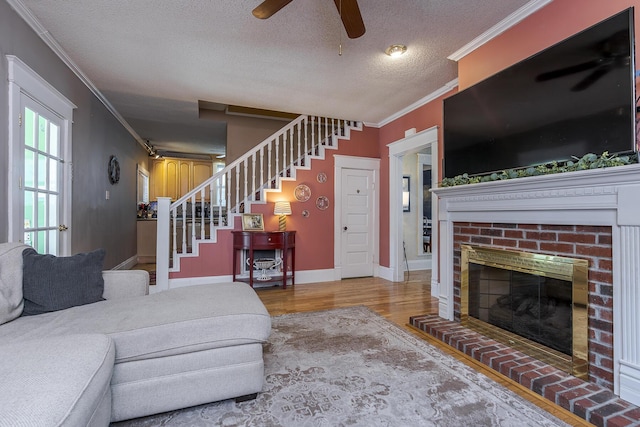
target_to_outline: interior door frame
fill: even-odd
[[[342,173],[343,169],[354,169],[369,170],[373,172],[373,176],[371,192],[372,201],[373,245],[373,271],[374,277],[379,276],[379,235],[378,231],[380,226],[379,204],[380,200],[379,188],[380,174],[380,159],[362,157],[338,155],[334,155],[334,262],[334,280],[342,280],[342,261],[341,257],[342,249],[342,188]]]
[[[390,225],[389,229],[390,259],[390,266],[392,281],[399,282],[404,281],[404,271],[401,267],[403,259],[402,245],[403,241],[402,206],[402,166],[403,156],[408,153],[415,152],[430,146],[431,150],[432,164],[432,188],[436,188],[439,174],[438,127],[434,127],[409,135],[402,139],[387,145],[389,149],[389,213]],[[439,297],[438,274],[438,226],[438,200],[434,193],[432,200],[432,257],[432,268],[431,291],[432,296]]]
[[[60,235],[59,255],[71,255],[72,211],[72,162],[71,129],[73,118],[73,110],[77,107],[26,64],[14,55],[6,55],[8,66],[9,98],[8,143],[9,167],[8,182],[9,186],[8,209],[8,240],[12,242],[24,241],[24,226],[19,225],[24,219],[23,205],[24,199],[22,191],[23,162],[16,160],[22,158],[22,134],[23,130],[20,122],[21,106],[21,96],[28,96],[61,118],[60,138],[61,148],[61,156],[64,161],[61,186],[63,193],[62,207],[59,220],[64,224],[68,225],[69,229]]]

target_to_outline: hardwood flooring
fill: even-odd
[[[431,279],[430,270],[411,272],[405,275],[405,282],[392,282],[379,278],[368,277],[309,284],[299,284],[282,290],[281,286],[256,288],[257,293],[272,316],[288,313],[315,311],[359,305],[363,305],[401,327],[489,377],[569,424],[575,426],[590,426],[593,425],[525,388],[506,377],[488,368],[464,354],[446,345],[409,325],[409,317],[418,315],[438,313],[438,301],[431,296],[430,283]],[[134,268],[152,270],[154,265],[139,265]]]
[[[567,423],[574,426],[592,426],[588,422],[539,396],[508,378],[490,369],[464,354],[418,330],[408,324],[409,317],[417,315],[438,313],[438,300],[431,296],[430,282],[431,278],[429,269],[424,271],[410,272],[401,283],[388,281],[380,278],[360,278],[309,284],[298,284],[283,290],[281,287],[256,288],[257,293],[272,316],[288,313],[314,311],[359,305],[363,305],[420,338],[439,348],[446,353],[479,371]]]

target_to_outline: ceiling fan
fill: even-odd
[[[539,74],[536,78],[536,81],[542,82],[590,70],[593,70],[570,89],[575,92],[585,90],[615,68],[628,65],[630,58],[630,53],[624,38],[629,37],[625,30],[614,34],[596,44],[595,49],[598,53],[598,57],[592,60],[566,67]]]
[[[348,37],[354,39],[362,36],[365,32],[365,28],[357,1],[358,0],[334,0]],[[261,4],[256,7],[252,12],[255,17],[262,19],[266,19],[270,17],[288,4],[294,0],[264,0]]]

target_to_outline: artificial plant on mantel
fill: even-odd
[[[539,165],[516,169],[505,170],[501,172],[484,175],[469,176],[467,173],[450,178],[444,178],[441,183],[441,187],[448,187],[460,185],[503,180],[534,176],[560,173],[592,169],[627,165],[638,163],[638,154],[626,155],[611,155],[606,151],[599,156],[592,153],[585,154],[582,158],[574,157],[574,160],[563,162],[554,161]]]

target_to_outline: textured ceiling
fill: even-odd
[[[140,136],[159,148],[165,145],[191,152],[219,152],[224,145],[225,123],[198,119],[198,100],[282,111],[329,116],[378,123],[442,87],[457,77],[456,63],[446,58],[526,4],[528,0],[400,0],[361,0],[359,4],[366,28],[364,37],[347,39],[333,0],[295,0],[268,20],[259,20],[250,13],[262,0],[21,0],[53,38]],[[408,45],[408,53],[395,60],[384,54],[385,47],[397,43]],[[343,54],[337,55],[340,42]]]

